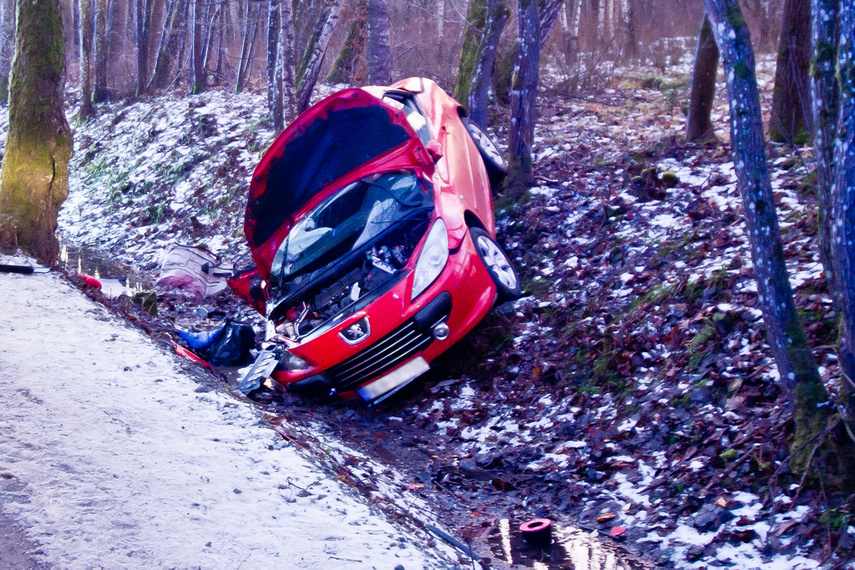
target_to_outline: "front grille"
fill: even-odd
[[[353,390],[366,380],[378,376],[400,364],[429,345],[433,339],[429,329],[418,331],[413,319],[406,323],[370,346],[365,350],[332,367],[326,372],[326,376],[331,380],[337,391],[342,392]]]

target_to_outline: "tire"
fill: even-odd
[[[483,162],[485,165],[492,189],[494,193],[498,191],[508,171],[508,164],[490,137],[476,124],[464,118],[464,123],[469,134],[478,150]]]
[[[518,299],[522,293],[520,280],[507,255],[487,232],[477,227],[472,227],[469,231],[479,257],[484,265],[497,288],[499,301]]]

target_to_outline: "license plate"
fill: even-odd
[[[381,397],[387,397],[392,395],[393,393],[429,370],[429,366],[426,360],[422,357],[418,357],[406,363],[376,380],[356,390],[365,401],[380,401]]]

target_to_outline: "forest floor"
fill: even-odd
[[[537,184],[523,202],[497,209],[499,239],[517,265],[526,289],[523,299],[497,307],[476,329],[435,365],[424,381],[379,406],[315,405],[287,394],[268,392],[256,400],[285,438],[322,461],[381,508],[405,521],[425,521],[415,504],[429,504],[432,518],[470,545],[483,565],[501,568],[511,565],[501,535],[532,517],[548,517],[567,530],[561,538],[600,536],[585,556],[618,557],[627,568],[649,566],[763,568],[851,567],[855,533],[852,500],[791,474],[787,465],[793,423],[765,338],[733,166],[726,142],[697,146],[684,141],[686,68],[648,69],[616,73],[609,88],[571,94],[560,81],[548,81],[540,95],[535,164]],[[74,180],[59,224],[68,243],[95,247],[137,270],[144,284],[156,270],[158,256],[169,243],[203,243],[230,259],[241,252],[240,227],[247,181],[261,150],[272,140],[261,95],[211,92],[191,97],[172,96],[100,107],[98,119],[75,128]],[[778,215],[797,303],[829,391],[836,393],[839,380],[833,315],[818,259],[810,151],[772,144],[768,150]],[[161,298],[159,318],[102,296],[103,301],[156,337],[171,335],[173,326],[191,321],[191,306],[177,298]],[[514,564],[583,568],[570,546],[548,552],[513,547]],[[714,118],[720,140],[728,141],[726,98],[720,92]],[[765,104],[771,91],[772,63],[762,58],[759,72]],[[240,311],[234,299],[223,296],[209,302]],[[508,122],[499,112],[494,125]],[[501,144],[506,133],[493,129]]]

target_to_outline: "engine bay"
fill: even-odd
[[[313,287],[303,296],[286,310],[276,309],[280,317],[274,319],[276,333],[293,341],[298,341],[327,324],[334,324],[365,305],[405,276],[405,270],[417,245],[427,231],[429,219],[425,218],[403,221],[397,229],[367,249],[349,263],[345,263],[319,286]]]

